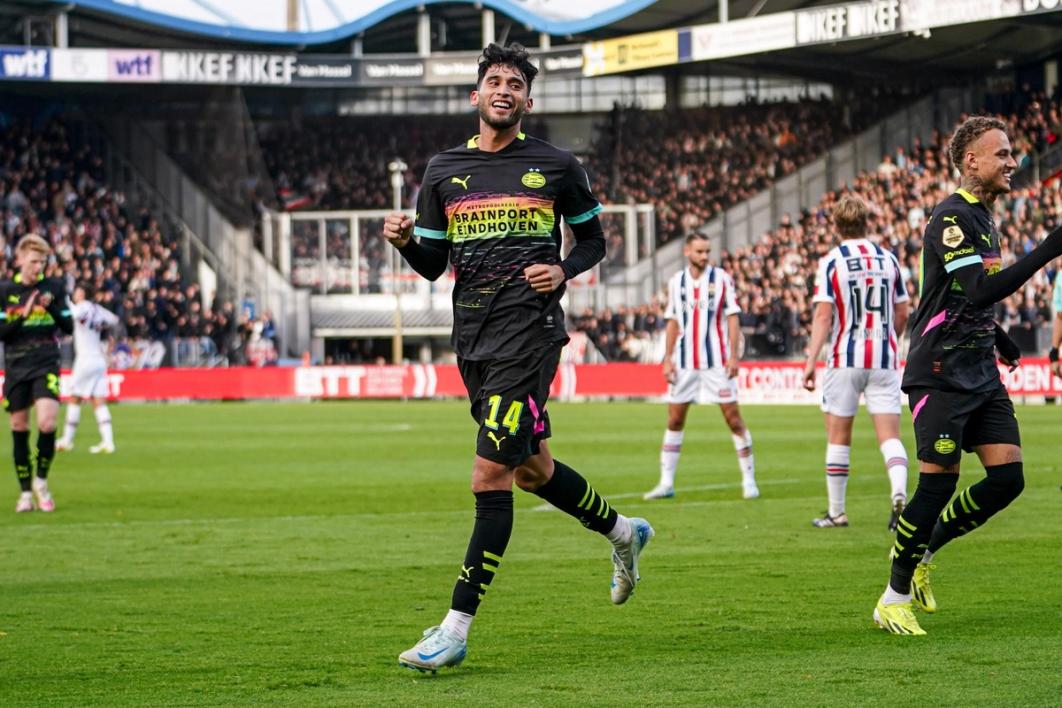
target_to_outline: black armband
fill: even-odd
[[[1052,347],[1048,353],[1048,358],[1051,363],[1059,361],[1059,347]]]

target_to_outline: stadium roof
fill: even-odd
[[[25,14],[30,8],[39,13],[43,4],[81,16],[107,18],[113,23],[232,42],[246,42],[260,45],[305,46],[335,43],[355,36],[426,7],[434,14],[465,18],[478,25],[481,8],[490,8],[518,24],[525,30],[581,41],[717,21],[720,10],[719,0],[577,0],[366,0],[296,0],[296,30],[288,31],[288,0],[47,0],[43,3],[30,0],[14,0],[0,3],[0,13]],[[729,18],[734,19],[836,3],[840,0],[731,0],[727,3]]]
[[[572,44],[657,30],[717,22],[718,0],[479,0],[296,0],[300,32],[284,31],[289,0],[17,0],[0,0],[0,44],[20,44],[29,36],[24,19],[61,11],[68,13],[70,46],[187,49],[226,47],[350,54],[350,39],[360,36],[365,54],[416,53],[418,8],[426,6],[433,21],[432,51],[470,51],[481,48],[482,7],[495,7],[498,40],[518,41],[537,47],[539,31],[561,38],[558,44]],[[931,81],[962,82],[964,76],[1039,61],[1062,50],[1062,11],[937,28],[920,34],[901,33],[853,41],[820,44],[676,67],[678,73],[701,73],[710,64],[714,73],[778,73],[850,84],[869,79],[879,82]],[[731,20],[838,4],[838,0],[730,0],[728,7]],[[50,45],[48,23],[36,23],[31,28],[46,35],[30,37],[30,44]]]
[[[227,40],[261,43],[310,45],[333,42],[356,35],[391,17],[423,6],[449,4],[491,8],[535,31],[562,36],[578,34],[610,26],[655,5],[670,4],[679,7],[688,4],[677,2],[662,3],[658,0],[582,0],[574,4],[565,0],[300,0],[295,6],[294,29],[289,28],[288,0],[78,0],[71,2],[52,0],[53,4],[105,13],[137,23]]]

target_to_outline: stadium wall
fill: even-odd
[[[108,372],[109,400],[128,402],[202,401],[263,399],[284,400],[369,399],[464,399],[467,395],[456,365],[411,364],[394,366],[242,367],[209,369],[195,368],[172,368],[152,370],[118,370]],[[627,363],[587,365],[565,363],[561,365],[551,387],[551,397],[557,400],[572,401],[591,399],[662,399],[667,390],[660,365]],[[818,404],[821,396],[802,387],[803,363],[787,361],[742,362],[738,378],[741,404]],[[1028,359],[1013,373],[1000,366],[1000,375],[1011,395],[1020,398],[1062,397],[1062,380],[1051,375],[1047,359]],[[61,375],[62,398],[67,398],[72,380],[68,370]],[[820,377],[826,365],[819,364]]]

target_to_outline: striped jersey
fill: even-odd
[[[102,332],[117,327],[120,318],[98,304],[87,300],[71,305],[71,310],[74,321],[74,342],[75,354],[74,369],[91,369],[106,368],[105,349]]]
[[[834,312],[832,330],[828,341],[827,364],[830,368],[895,369],[898,365],[897,340],[893,319],[895,305],[909,300],[906,285],[895,255],[866,239],[848,239],[832,249],[819,261],[813,302],[832,303]]]
[[[677,273],[670,280],[668,286],[668,302],[664,318],[676,321],[680,331],[674,356],[676,366],[680,369],[708,369],[726,366],[730,358],[730,342],[726,318],[741,311],[737,304],[733,279],[722,269],[710,265],[699,278],[694,278],[688,267]]]

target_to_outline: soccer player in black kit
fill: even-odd
[[[58,339],[60,332],[71,334],[73,323],[61,281],[43,277],[51,249],[45,239],[30,233],[17,243],[16,256],[19,271],[12,280],[0,283],[3,310],[0,314],[0,339],[4,344],[5,366],[3,390],[3,406],[10,413],[14,463],[21,491],[15,512],[41,511],[50,512],[56,507],[46,481],[55,453],[55,434],[60,392],[60,353]],[[30,410],[36,408],[38,433],[35,466],[31,465],[29,442]]]
[[[996,198],[1009,190],[1011,176],[1016,166],[1004,123],[996,118],[972,116],[954,133],[948,151],[961,176],[961,188],[934,208],[924,236],[921,271],[921,300],[909,326],[911,346],[902,384],[911,405],[920,469],[918,487],[898,522],[890,580],[873,613],[875,622],[890,633],[925,635],[912,611],[912,604],[931,614],[938,607],[928,581],[933,557],[944,544],[978,528],[1018,497],[1024,486],[1020,438],[1014,408],[1001,381],[996,362],[996,349],[1003,364],[1016,367],[1021,352],[993,320],[993,305],[1016,291],[1037,271],[1062,253],[1062,228],[1057,228],[1034,250],[1009,267],[1001,268],[1000,234],[991,215]],[[987,476],[952,498],[957,486],[962,450],[976,452]]]
[[[562,348],[568,340],[560,302],[565,281],[595,265],[606,254],[599,207],[591,192],[585,171],[573,155],[521,132],[522,116],[532,108],[531,84],[537,72],[524,48],[515,44],[505,48],[493,44],[484,49],[471,102],[478,108],[480,133],[459,146],[436,155],[427,166],[419,195],[416,220],[397,212],[386,217],[383,233],[418,274],[435,281],[451,262],[455,272],[453,344],[471,404],[471,413],[479,428],[471,481],[476,511],[473,531],[452,595],[451,608],[440,625],[429,629],[415,646],[398,656],[401,665],[427,672],[458,664],[465,658],[468,631],[478,607],[500,565],[513,525],[513,483],[576,518],[587,528],[606,536],[613,545],[612,603],[621,604],[628,599],[638,579],[638,556],[655,532],[644,519],[622,517],[577,471],[552,457],[546,440],[551,434],[546,404]],[[577,240],[568,258],[560,259],[560,221],[563,216]]]

